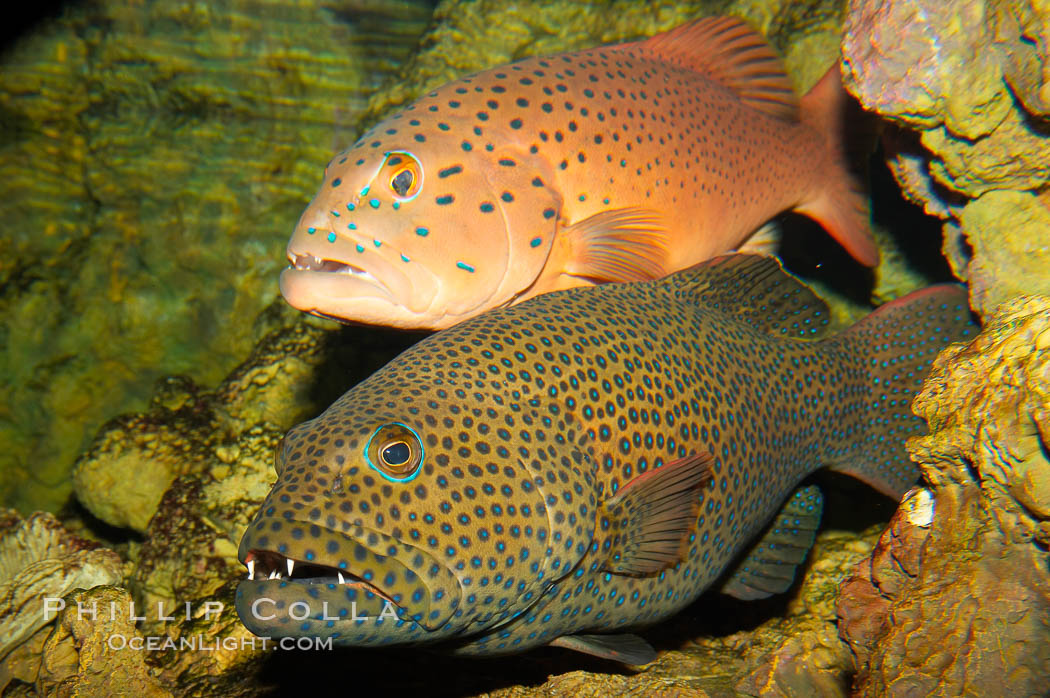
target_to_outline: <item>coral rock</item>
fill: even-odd
[[[1041,195],[1050,181],[1050,134],[1041,118],[1048,113],[1050,54],[1048,48],[1050,10],[1045,3],[1012,0],[851,0],[843,45],[845,85],[865,107],[918,134],[917,143],[893,136],[887,146],[892,171],[909,199],[922,204],[928,212],[947,220],[943,228],[945,254],[958,278],[971,281],[971,305],[984,317],[990,316],[999,304],[1019,292],[1050,294],[1050,209]]]
[[[70,496],[69,467],[84,443],[105,421],[122,412],[142,409],[157,377],[184,372],[203,384],[215,384],[248,353],[259,337],[251,320],[276,297],[286,241],[333,152],[355,141],[357,119],[366,99],[411,53],[433,10],[429,2],[352,2],[257,0],[127,2],[66,3],[0,56],[0,110],[4,125],[0,148],[0,178],[4,183],[0,214],[6,225],[0,240],[0,281],[5,327],[0,329],[0,391],[9,396],[0,425],[0,495],[26,510],[59,508]]]
[[[44,644],[41,670],[35,686],[40,695],[71,696],[110,695],[115,696],[135,696],[143,698],[161,698],[174,695],[152,677],[144,658],[149,652],[130,650],[142,640],[127,612],[131,599],[126,591],[112,587],[98,587],[70,595],[67,607],[58,616],[56,626]],[[102,610],[94,615],[79,612],[80,608]],[[107,612],[111,605],[121,611],[111,614]]]
[[[242,364],[213,391],[205,391],[186,378],[174,377],[159,381],[148,412],[119,417],[104,426],[89,449],[83,453],[74,466],[74,489],[79,500],[98,518],[114,526],[145,532],[165,492],[180,475],[206,472],[216,467],[227,467],[238,459],[237,442],[240,434],[256,425],[271,424],[273,430],[284,430],[307,415],[313,406],[310,393],[312,371],[325,358],[324,330],[302,320],[284,329],[271,332]],[[127,486],[129,472],[135,474],[134,487]]]
[[[9,655],[55,619],[55,615],[45,613],[45,599],[58,599],[77,588],[87,588],[118,583],[122,576],[122,561],[116,553],[70,533],[50,514],[39,512],[23,520],[16,513],[0,509],[0,631],[0,691],[11,677],[32,680],[40,659],[33,653],[18,655],[14,664],[8,662]]]

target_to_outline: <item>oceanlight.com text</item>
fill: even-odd
[[[107,643],[110,650],[117,651],[219,651],[258,650],[266,651],[281,650],[331,650],[333,646],[332,638],[294,637],[271,638],[267,637],[234,637],[216,638],[197,635],[174,638],[162,636],[128,636],[118,633],[108,636]]]

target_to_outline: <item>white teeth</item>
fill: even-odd
[[[340,585],[345,584],[345,579],[340,571],[337,571],[338,578],[339,582]]]
[[[295,561],[289,558],[290,559],[287,559],[287,568],[288,576],[291,577],[293,573],[294,562]]]
[[[269,579],[271,580],[276,578],[279,577],[278,573],[276,570],[272,570],[268,578]]]
[[[254,580],[255,560],[248,560],[247,565],[249,575],[248,580]]]

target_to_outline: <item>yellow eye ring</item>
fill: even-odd
[[[389,176],[386,180],[389,190],[396,200],[403,202],[412,201],[421,191],[424,177],[421,163],[413,154],[403,151],[394,151],[386,154],[385,169],[389,171]]]
[[[424,453],[422,443],[415,431],[403,424],[391,423],[380,427],[374,432],[365,447],[365,458],[369,465],[387,479],[396,482],[403,482],[413,479],[419,472]]]

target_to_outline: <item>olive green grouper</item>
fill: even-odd
[[[707,17],[646,40],[524,60],[468,76],[442,86],[377,124],[328,164],[319,192],[301,217],[286,250],[290,265],[281,275],[281,293],[295,308],[338,320],[412,328],[442,329],[485,311],[554,290],[603,282],[654,279],[740,247],[765,222],[788,208],[816,218],[856,259],[871,266],[879,259],[869,226],[865,201],[844,164],[840,121],[845,95],[837,63],[807,96],[797,100],[779,58],[758,34],[734,17]]]
[[[654,623],[678,611],[718,581],[720,589],[741,598],[758,598],[786,590],[813,540],[821,509],[820,492],[801,481],[821,466],[851,474],[897,498],[918,478],[902,443],[926,428],[908,407],[938,351],[974,333],[963,286],[934,286],[889,303],[838,337],[814,340],[827,322],[827,307],[770,257],[723,256],[659,281],[581,287],[547,294],[515,306],[493,310],[419,342],[335,402],[325,413],[290,430],[277,453],[278,480],[240,543],[240,557],[251,574],[237,590],[237,609],[247,628],[263,636],[330,636],[338,644],[368,646],[441,642],[458,653],[498,655],[548,643],[637,664],[653,659],[651,647],[624,630]]]

